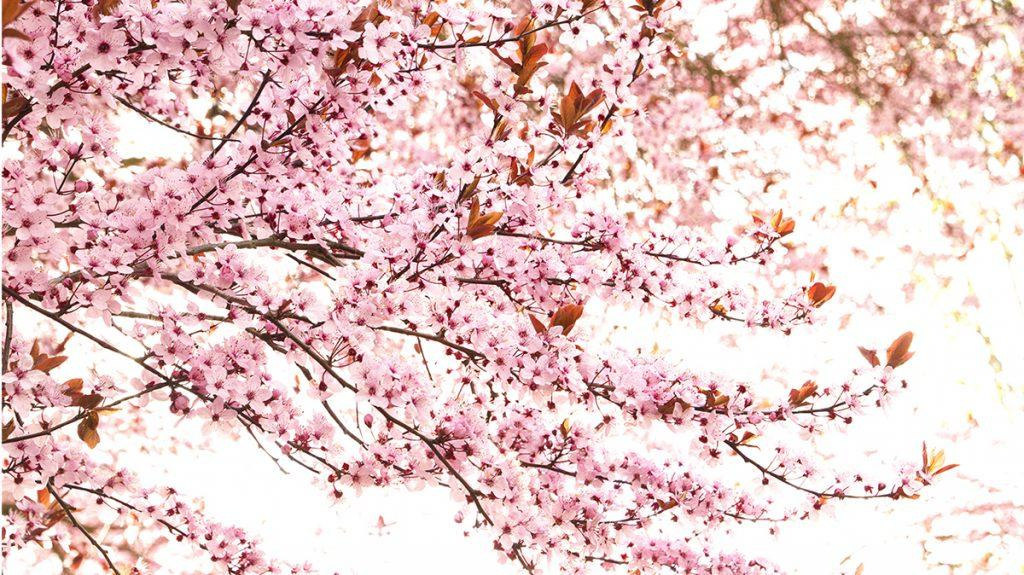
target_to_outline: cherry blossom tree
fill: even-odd
[[[740,1],[352,2],[201,0],[195,2],[4,0],[3,338],[4,553],[56,554],[67,568],[131,572],[305,573],[319,566],[278,563],[228,517],[212,517],[173,486],[140,482],[114,437],[160,437],[155,446],[202,445],[210,433],[252,442],[282,468],[298,469],[331,498],[353,498],[367,488],[435,486],[449,491],[462,508],[454,520],[491,540],[497,557],[529,572],[775,573],[775,563],[716,535],[748,522],[773,530],[843,500],[916,498],[948,465],[941,450],[891,454],[883,467],[821,460],[808,438],[841,433],[865,411],[883,408],[906,386],[900,367],[912,357],[912,332],[884,334],[864,346],[839,379],[799,378],[780,389],[694,369],[655,350],[639,350],[628,340],[640,314],[657,315],[675,330],[724,324],[739,332],[810,330],[838,291],[821,264],[830,239],[801,236],[799,165],[786,155],[836,166],[851,180],[885,186],[847,141],[855,124],[897,151],[910,180],[944,209],[943,242],[933,261],[949,259],[980,230],[1019,231],[1022,113],[1019,6],[1006,2]],[[129,156],[130,116],[190,144],[182,156]],[[987,188],[999,198],[976,209],[954,209],[949,187]],[[730,194],[748,203],[747,217],[723,222],[709,201]],[[882,231],[888,207],[861,213],[853,201],[849,220]],[[170,431],[179,420],[203,422],[203,434],[185,439]]]

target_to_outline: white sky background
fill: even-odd
[[[947,460],[962,464],[916,501],[841,502],[816,519],[784,527],[777,537],[768,536],[762,527],[738,530],[732,540],[736,548],[765,555],[793,573],[851,573],[863,562],[866,573],[924,573],[921,522],[952,507],[989,502],[1010,502],[1024,507],[1024,465],[1019,440],[1024,373],[1021,328],[1024,324],[1024,268],[1019,257],[1008,263],[1001,246],[982,237],[963,263],[963,282],[969,281],[980,301],[977,310],[963,310],[969,321],[955,321],[951,315],[958,300],[950,295],[965,286],[940,286],[924,277],[910,305],[888,306],[884,315],[858,309],[845,329],[836,329],[843,295],[870,293],[899,302],[907,268],[894,253],[891,274],[868,274],[865,263],[849,254],[852,238],[835,237],[830,255],[830,277],[841,289],[824,311],[835,320],[825,326],[797,329],[791,337],[771,334],[745,335],[745,329],[713,322],[701,331],[687,325],[671,329],[647,317],[627,333],[615,332],[612,338],[649,351],[655,346],[697,368],[713,369],[741,379],[757,382],[770,363],[820,369],[823,379],[830,371],[841,374],[861,362],[855,345],[883,348],[899,333],[913,329],[915,358],[902,368],[912,385],[888,410],[860,420],[848,432],[830,435],[821,452],[842,451],[839,463],[859,464],[850,454],[860,454],[878,466],[900,458],[917,459],[922,440],[947,450]],[[507,565],[501,568],[486,536],[463,536],[463,528],[452,521],[457,508],[443,488],[412,492],[394,489],[348,493],[343,502],[334,502],[299,469],[286,476],[244,435],[236,439],[215,434],[207,451],[184,449],[178,454],[148,452],[141,437],[137,452],[120,462],[137,471],[144,483],[172,485],[184,493],[205,500],[205,511],[219,521],[238,525],[263,538],[263,548],[272,556],[294,562],[309,560],[327,574],[500,574],[518,572]],[[188,152],[187,141],[132,114],[125,117],[123,156],[176,157]],[[989,549],[965,543],[958,537],[928,543],[936,558],[953,563],[981,558]],[[1024,543],[1010,540],[1004,548],[995,547],[990,573],[1024,573]],[[61,572],[55,563],[33,564],[35,554],[10,556],[4,573],[49,575]],[[185,438],[201,433],[195,422],[176,423],[168,414],[166,431]],[[955,533],[1000,528],[982,517],[977,524],[936,525]],[[913,237],[921,222],[910,210],[894,225]],[[719,335],[742,334],[745,353],[722,347]],[[829,190],[828,174],[808,174],[808,183]],[[1024,254],[1024,239],[1009,237],[1011,253]],[[976,322],[990,339],[991,350],[986,348],[971,322]],[[812,225],[797,221],[797,235],[814,232]],[[997,373],[989,362],[990,350],[1002,364]],[[753,469],[736,480],[759,481]],[[91,355],[89,361],[107,361]]]

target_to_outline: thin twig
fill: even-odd
[[[237,142],[238,140],[230,138],[226,138],[214,136],[206,136],[189,131],[175,126],[154,116],[133,104],[125,98],[116,95],[115,98],[118,102],[147,119],[172,130],[178,133],[202,140],[215,141],[230,141]]]
[[[13,301],[9,300],[4,300],[5,312],[5,331],[2,355],[2,373],[7,374],[12,343],[13,331]]]
[[[271,79],[270,72],[264,71],[262,76],[262,80],[257,89],[248,107],[239,118],[235,124],[222,141],[211,152],[208,159],[212,159],[223,147],[229,141],[236,141],[231,139],[237,130],[243,125],[245,121],[255,108],[264,89]]]
[[[55,431],[81,420],[87,416],[88,411],[85,411],[72,418],[39,431],[23,435],[8,438],[3,440],[3,444],[14,443],[31,439],[51,434]],[[113,408],[120,404],[137,398],[155,391],[162,389],[171,385],[171,383],[164,382],[153,386],[101,406],[96,407],[93,411],[99,412]]]
[[[61,507],[71,523],[79,530],[102,555],[112,571],[117,575],[121,575],[115,564],[106,551],[84,526],[83,527],[75,517],[67,503],[63,500],[54,488],[52,483],[48,483],[47,489]]]

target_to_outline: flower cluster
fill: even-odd
[[[145,406],[160,405],[165,417],[202,421],[209,433],[246,433],[276,462],[309,472],[323,491],[341,499],[370,486],[444,485],[464,508],[458,519],[490,535],[498,555],[533,573],[557,565],[567,572],[660,570],[694,573],[766,573],[773,563],[721,545],[713,534],[736,523],[800,520],[834,499],[912,497],[946,467],[931,458],[881,476],[823,469],[810,449],[786,439],[785,430],[808,434],[835,432],[907,385],[896,371],[909,358],[912,335],[903,335],[843,381],[794,383],[783,395],[612,343],[602,332],[621,323],[615,312],[660,314],[675,326],[715,323],[786,333],[812,323],[837,288],[823,281],[774,281],[799,225],[775,206],[742,221],[717,222],[709,197],[766,191],[781,178],[749,142],[788,133],[825,157],[842,124],[820,119],[822,107],[848,114],[851,97],[879,108],[877,130],[926,131],[912,157],[928,158],[938,137],[928,122],[936,105],[971,111],[944,130],[966,139],[982,117],[1000,134],[1019,134],[1024,118],[1011,114],[1007,88],[1021,70],[1007,68],[989,30],[971,24],[994,15],[926,8],[945,2],[898,3],[881,17],[851,9],[826,22],[814,13],[839,10],[827,2],[771,4],[770,13],[725,13],[735,3],[707,0],[697,10],[675,0],[446,3],[243,0],[178,2],[11,0],[4,4],[3,426],[5,503],[13,502],[3,553],[28,553],[33,544],[83,550],[65,561],[99,561],[116,573],[147,567],[142,549],[96,540],[91,532],[140,518],[147,532],[167,532],[229,573],[301,573],[265,557],[246,534],[206,517],[170,488],[148,489],[109,462],[119,454],[114,430],[161,432],[161,417],[117,425]],[[128,118],[189,146],[181,156],[132,155]],[[980,65],[993,82],[964,87],[957,79]],[[992,111],[955,103],[987,93]],[[894,35],[913,39],[906,51],[886,47]],[[778,502],[776,490],[800,494],[796,504]]]

